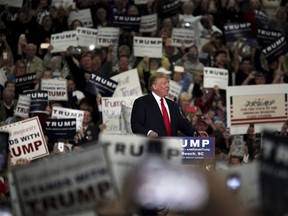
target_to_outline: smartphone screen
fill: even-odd
[[[9,133],[7,132],[0,132],[0,173],[5,172],[7,168],[7,164],[9,149],[9,141],[8,143],[9,137]]]

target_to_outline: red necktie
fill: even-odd
[[[163,99],[163,98],[160,99],[161,103],[161,106],[163,118],[165,124],[166,130],[168,136],[171,136],[171,126],[167,110],[164,104]]]

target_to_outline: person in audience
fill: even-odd
[[[5,124],[6,119],[10,118],[8,117],[13,117],[14,113],[14,109],[16,108],[17,102],[15,99],[15,93],[13,89],[9,88],[5,88],[3,91],[2,96],[3,99],[0,102],[0,119],[1,125]]]

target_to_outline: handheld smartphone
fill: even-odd
[[[58,142],[58,148],[59,152],[64,152],[64,142]]]
[[[40,46],[41,49],[48,49],[48,48],[50,44],[48,43],[41,43]]]
[[[4,60],[7,60],[8,58],[8,53],[4,51],[2,54]]]
[[[6,171],[7,169],[9,149],[9,134],[10,133],[1,131],[0,134],[0,173],[2,173]]]

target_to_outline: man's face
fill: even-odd
[[[161,97],[166,97],[168,95],[169,91],[169,80],[170,82],[169,78],[163,77],[161,78],[160,78],[152,85],[152,89],[154,93],[156,93],[159,97],[163,98]]]

